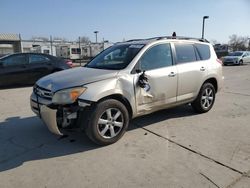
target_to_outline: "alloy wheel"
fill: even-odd
[[[97,125],[97,129],[100,136],[106,139],[110,139],[113,138],[119,134],[122,129],[124,125],[124,118],[122,113],[119,109],[115,108],[107,108],[102,114],[98,120]]]
[[[212,89],[210,88],[206,88],[203,92],[201,99],[201,103],[203,108],[206,109],[207,109],[213,104],[214,98],[214,94]]]

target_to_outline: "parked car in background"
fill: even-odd
[[[235,51],[237,52],[233,52],[229,53],[229,55],[224,57],[223,60],[223,65],[243,65],[245,63],[250,63],[250,52],[244,51]]]
[[[0,58],[0,87],[3,87],[15,85],[29,85],[33,84],[40,78],[51,73],[71,68],[72,62],[68,60],[61,59],[47,54],[35,53],[18,53],[9,55]]]
[[[61,129],[66,128],[78,128],[85,131],[89,138],[98,144],[103,145],[112,144],[121,138],[127,129],[130,119],[164,109],[183,104],[191,103],[194,110],[199,113],[204,113],[209,111],[212,107],[215,101],[216,92],[221,88],[223,79],[221,61],[218,60],[212,45],[206,42],[187,38],[181,39],[165,37],[158,37],[144,40],[134,40],[116,44],[102,52],[84,67],[80,67],[52,74],[44,77],[37,81],[34,87],[30,99],[31,108],[45,123],[50,131],[58,135],[62,135]]]

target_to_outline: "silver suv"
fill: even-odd
[[[98,144],[103,145],[114,143],[122,137],[128,126],[130,119],[157,111],[159,110],[190,103],[195,111],[201,113],[208,112],[214,104],[216,92],[221,88],[222,82],[222,66],[216,55],[212,46],[208,42],[187,38],[158,37],[144,40],[133,40],[116,44],[99,54],[90,62],[83,67],[76,68],[52,74],[42,78],[35,84],[30,100],[32,110],[43,120],[51,132],[62,136],[62,129],[77,128],[85,131],[88,137]]]

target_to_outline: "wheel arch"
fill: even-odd
[[[202,85],[205,83],[210,83],[214,86],[216,94],[218,90],[218,83],[216,78],[212,77],[213,78],[208,78],[207,81],[206,79]]]
[[[133,112],[132,107],[128,99],[122,95],[120,94],[111,94],[113,95],[106,96],[98,100],[97,102],[99,102],[109,99],[114,99],[122,103],[126,108],[128,111],[130,120],[133,116]]]

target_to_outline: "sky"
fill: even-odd
[[[250,0],[152,0],[0,0],[0,33],[20,33],[23,39],[29,39],[33,36],[54,37],[63,37],[69,40],[75,40],[80,36],[85,36],[89,37],[91,41],[95,41],[95,36],[94,31],[99,31],[98,36],[98,41],[107,40],[115,42],[132,39],[171,35],[174,30],[180,36],[201,37],[202,25],[202,20],[203,16],[210,16],[205,22],[205,37],[209,40],[215,40],[221,43],[227,43],[230,35],[235,34],[241,36],[246,36],[250,37]]]

